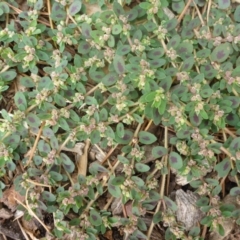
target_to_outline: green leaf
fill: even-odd
[[[217,164],[214,168],[218,173],[219,178],[220,177],[224,177],[227,176],[227,175],[229,172],[231,168],[231,166],[230,162],[228,158],[225,158],[224,160]]]
[[[41,121],[37,115],[33,113],[29,113],[26,118],[26,120],[29,125],[29,126],[34,127],[39,127],[41,123]]]
[[[163,56],[165,52],[163,48],[156,48],[151,50],[147,53],[147,57],[151,59],[158,59]]]
[[[167,207],[171,209],[171,210],[175,212],[177,210],[177,206],[175,202],[174,202],[169,198],[165,196],[163,198]]]
[[[118,177],[113,177],[112,181],[111,182],[112,185],[114,186],[118,186],[123,184],[125,180],[125,177],[123,176],[116,176]]]
[[[175,152],[171,152],[169,156],[169,162],[170,166],[177,170],[181,168],[182,168],[183,164],[182,158],[179,154]]]
[[[113,25],[112,29],[112,33],[113,35],[117,35],[121,33],[122,31],[122,26],[120,24],[117,24]]]
[[[5,2],[0,2],[0,9],[5,13],[9,13],[10,11],[8,4]]]
[[[0,79],[1,77],[3,81],[9,81],[13,80],[16,76],[17,74],[15,70],[8,70],[10,71],[6,71],[2,73],[0,73]]]
[[[121,123],[118,123],[116,128],[116,132],[118,136],[118,137],[122,138],[124,136],[125,130],[124,132],[124,127],[123,123],[119,122]]]
[[[122,195],[121,192],[120,187],[116,186],[115,187],[112,183],[113,178],[114,180],[114,176],[111,176],[108,182],[108,190],[111,195],[116,198],[122,197],[120,196]]]
[[[122,45],[118,47],[116,53],[117,55],[122,56],[127,54],[131,51],[131,47],[128,45]]]
[[[66,131],[69,131],[70,129],[68,124],[66,120],[62,117],[61,116],[58,120],[58,123],[61,128]]]
[[[112,72],[107,74],[103,77],[102,82],[105,86],[110,86],[114,84],[115,84],[118,79],[118,75],[116,73]]]
[[[108,172],[108,170],[100,164],[97,162],[93,162],[89,167],[89,172],[93,175],[95,175],[100,172]]]
[[[94,226],[100,226],[102,224],[102,220],[101,216],[96,210],[92,209],[91,211],[90,209],[90,215],[89,219],[90,223]]]
[[[192,227],[189,232],[189,235],[193,237],[197,237],[200,233],[201,229],[200,231],[200,227]]]
[[[99,131],[95,129],[95,130],[92,131],[90,135],[91,144],[98,144],[100,142],[101,138],[100,132]]]
[[[213,51],[211,54],[211,60],[214,61],[221,63],[225,61],[229,56],[230,52],[230,45],[228,43],[225,43],[218,45]]]
[[[233,196],[239,196],[240,194],[240,187],[233,187],[230,191],[230,195]]]
[[[80,41],[78,47],[78,53],[85,54],[89,53],[91,49],[91,46],[88,42],[84,41]]]
[[[63,178],[61,174],[57,172],[53,171],[50,171],[49,173],[50,177],[56,181],[62,181]]]
[[[14,97],[14,101],[19,110],[24,111],[27,109],[27,102],[25,96],[23,92],[17,92]]]
[[[35,84],[31,78],[29,77],[21,77],[20,80],[20,84],[25,87],[30,88],[34,87],[35,85]]]
[[[72,17],[73,16],[80,11],[80,10],[82,6],[82,1],[80,0],[74,0],[69,7],[69,13]]]
[[[56,21],[60,21],[65,19],[67,15],[63,8],[63,6],[59,3],[54,2],[52,6],[51,16],[50,14],[50,16],[52,20]]]
[[[154,158],[160,158],[165,155],[166,155],[168,151],[167,150],[165,147],[160,146],[156,146],[152,148],[152,154]]]
[[[219,9],[227,9],[230,5],[231,1],[230,3],[230,0],[218,0]]]
[[[145,186],[145,182],[140,178],[136,176],[132,176],[131,178],[135,183],[137,186],[141,187]]]
[[[131,131],[126,129],[124,132],[124,136],[123,137],[119,137],[117,134],[115,137],[116,142],[118,142],[120,144],[127,144],[132,140],[133,134]]]
[[[125,64],[122,56],[115,55],[114,60],[113,58],[113,63],[115,71],[119,74],[121,75],[122,74],[125,72]]]
[[[138,172],[146,172],[150,170],[150,167],[148,165],[141,163],[137,163],[136,162],[135,167]]]
[[[145,144],[151,144],[157,140],[157,138],[151,133],[144,131],[140,131],[139,134],[139,142]]]
[[[129,164],[129,160],[123,156],[122,155],[118,155],[117,157],[119,161],[120,162],[124,164]]]
[[[163,216],[162,218],[162,213],[163,212],[159,211],[155,214],[154,213],[153,219],[153,223],[156,224],[160,222],[161,221],[162,221]]]
[[[240,149],[240,137],[237,137],[233,139],[229,147],[230,149],[231,150],[235,152]]]
[[[234,19],[236,22],[240,22],[240,5],[238,5],[234,13]]]
[[[58,106],[63,107],[67,106],[66,105],[66,101],[65,98],[61,95],[57,93],[55,94],[54,95],[54,100]]]
[[[74,171],[75,167],[75,165],[66,154],[62,153],[61,152],[60,157],[62,161],[62,164],[64,168],[68,173],[72,173]]]
[[[42,194],[43,199],[47,201],[52,202],[56,201],[56,196],[50,192],[46,191],[43,191]]]

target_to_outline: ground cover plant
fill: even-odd
[[[40,0],[16,1],[0,1],[0,146],[0,198],[3,208],[9,208],[13,214],[17,209],[21,214],[20,219],[36,221],[41,233],[22,229],[25,239],[118,239],[112,235],[117,231],[121,239],[154,239],[153,233],[157,231],[163,239],[208,239],[210,232],[218,232],[221,236],[225,234],[224,219],[233,219],[240,224],[240,210],[234,205],[222,201],[227,193],[239,201],[240,189],[238,175],[240,168],[240,59],[239,55],[240,39],[240,7],[238,3],[227,0],[171,0],[122,1]],[[178,188],[195,192],[198,197],[196,204],[203,216],[189,229],[177,219],[178,206],[171,193]],[[100,157],[90,157],[89,152],[94,146]],[[184,180],[185,184],[176,184],[179,178]],[[10,188],[14,196],[9,194]],[[175,183],[171,190],[171,183]]]

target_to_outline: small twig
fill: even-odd
[[[111,196],[110,200],[109,198],[108,200],[104,207],[103,206],[103,210],[107,210],[111,204],[114,198]]]
[[[26,201],[26,205],[24,204],[16,198],[14,198],[15,200],[27,210],[28,210],[30,215],[37,219],[39,222],[50,235],[51,235],[51,233],[49,229],[47,227],[38,217],[32,210],[29,206],[28,203],[27,199]],[[27,189],[27,193],[28,191],[30,189]]]
[[[161,186],[160,189],[160,200],[157,205],[155,212],[155,214],[159,211],[163,200],[162,201],[164,194],[165,185],[166,179],[166,174],[165,174],[163,175],[162,176]],[[164,146],[167,150],[168,146],[168,129],[165,125],[165,129],[164,134],[165,132],[164,139]],[[147,234],[147,239],[151,239],[151,235],[155,224],[154,223],[153,221],[152,221]],[[167,154],[166,156],[162,158],[165,160],[165,164],[164,164],[166,167],[168,160],[167,162],[168,156]]]
[[[231,137],[236,138],[237,136],[231,131],[227,128],[223,128],[225,129],[223,131],[230,135]]]
[[[211,7],[212,0],[208,0],[208,4],[207,8],[208,6],[207,11],[207,24],[209,22],[209,18]]]
[[[193,2],[198,14],[198,16],[202,24],[203,27],[205,24],[202,18],[202,16],[194,0],[193,1]]]
[[[45,125],[45,121],[42,123],[37,136],[35,140],[34,144],[31,150],[29,158],[25,166],[25,168],[29,165],[32,159],[34,154],[37,147],[38,142],[41,136],[43,128]]]
[[[53,23],[51,17],[50,18],[51,12],[51,5],[50,0],[47,0],[47,6],[49,18],[50,25],[51,29],[54,29]]]
[[[51,189],[51,186],[46,184],[39,183],[31,180],[32,179],[26,179],[26,181],[31,183],[37,186],[47,187]]]
[[[178,24],[179,24],[184,16],[184,15],[186,12],[192,1],[193,0],[188,0],[187,5],[186,3],[185,7],[180,15],[177,20],[178,20]]]
[[[78,165],[78,175],[81,175],[86,176],[87,171],[88,157],[88,150],[90,145],[90,141],[88,138],[85,143],[85,146],[83,150],[83,153],[78,160],[77,167]]]
[[[25,231],[25,228],[24,230],[21,224],[17,218],[17,222],[22,233],[26,239],[26,240],[30,240],[28,237],[28,236]]]

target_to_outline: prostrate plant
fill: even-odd
[[[27,2],[29,9],[23,12],[15,0],[0,2],[0,11],[1,19],[6,25],[0,32],[0,40],[2,44],[0,48],[0,92],[5,92],[12,83],[16,84],[13,111],[1,109],[2,117],[0,127],[0,153],[1,178],[10,171],[14,179],[15,189],[25,196],[27,214],[37,219],[49,230],[40,219],[40,211],[53,213],[54,227],[52,233],[56,238],[69,237],[73,239],[95,239],[113,226],[122,226],[126,239],[150,239],[154,224],[161,222],[167,227],[165,239],[184,239],[188,236],[200,240],[200,227],[193,227],[188,234],[177,221],[175,214],[177,207],[173,200],[165,196],[166,176],[172,172],[185,178],[201,197],[197,204],[206,214],[201,223],[223,234],[222,217],[234,217],[240,219],[238,211],[233,211],[233,206],[224,206],[215,201],[220,194],[224,180],[228,175],[235,176],[238,187],[237,173],[240,165],[239,111],[240,97],[240,59],[239,55],[240,29],[240,5],[236,9],[229,1],[172,1],[144,1],[140,3],[133,1],[95,1],[83,2],[79,0],[53,1],[47,0],[46,7],[43,0],[33,0]],[[73,148],[75,143],[90,140],[92,145],[96,144],[100,148],[108,153],[106,159],[118,148],[120,152],[114,165],[96,162],[88,166],[87,176],[81,175],[76,178],[77,166],[72,157],[64,152],[64,147]],[[100,209],[96,201],[101,194],[107,196],[106,191],[114,198],[120,198],[123,205],[132,201],[132,214],[123,218],[112,215],[108,208]],[[163,126],[164,132],[163,146],[159,145],[151,148],[155,163],[145,164],[145,154],[143,146],[158,142],[157,136],[147,131],[151,124]],[[152,224],[148,230],[143,218],[147,211],[155,211]],[[90,15],[86,14],[92,5],[97,3],[102,10]],[[236,187],[231,190],[230,194],[238,196],[240,188]],[[203,178],[209,172],[217,173],[216,177]],[[169,140],[168,134],[169,130],[174,131],[176,136]],[[158,190],[159,179],[155,177],[159,172],[161,176],[161,186]],[[18,175],[16,169],[18,165],[22,167],[22,174]],[[70,212],[74,218],[69,221],[67,216]],[[117,174],[117,166],[121,166],[122,172]],[[4,107],[5,95],[3,94],[1,103]],[[3,177],[0,190],[5,188]],[[138,124],[134,132],[132,126]]]

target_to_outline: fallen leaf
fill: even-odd
[[[15,190],[13,185],[11,188],[7,189],[3,192],[3,196],[4,197],[0,198],[0,202],[4,203],[9,209],[11,209],[12,212],[14,212],[19,204],[18,203],[15,199],[16,199],[20,202],[24,202],[25,198],[25,197],[21,195],[16,191]]]

